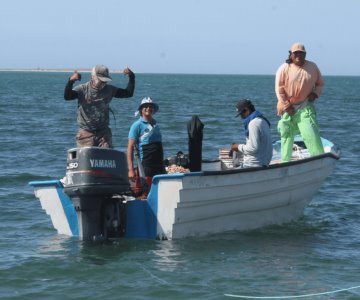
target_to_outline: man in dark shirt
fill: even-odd
[[[109,127],[109,113],[110,109],[109,105],[113,97],[118,98],[128,98],[133,96],[135,85],[135,74],[128,68],[123,69],[123,73],[129,77],[128,86],[124,89],[116,87],[107,83],[112,80],[109,74],[108,68],[103,65],[97,65],[92,69],[91,76],[91,80],[83,84],[77,86],[73,88],[74,81],[81,80],[81,74],[76,71],[71,75],[65,88],[64,95],[64,100],[71,100],[78,99],[78,112],[77,121],[80,127],[76,137],[77,147],[94,146],[108,148],[112,148],[112,133]]]

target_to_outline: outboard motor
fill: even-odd
[[[68,150],[67,163],[67,170],[64,182],[64,191],[71,199],[77,212],[79,229],[79,235],[81,240],[88,240],[117,237],[123,236],[125,232],[126,216],[125,196],[131,194],[130,184],[128,178],[127,162],[125,153],[111,149],[95,147],[85,147],[83,148],[75,148]]]

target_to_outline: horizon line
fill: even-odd
[[[0,72],[50,72],[56,72],[63,73],[67,72],[72,73],[75,69],[79,72],[90,73],[92,68],[80,68],[76,69],[64,68],[0,68]],[[134,74],[150,74],[159,75],[163,74],[176,75],[235,75],[258,76],[275,76],[275,74],[264,74],[266,73],[258,74],[230,73],[194,73],[172,72],[137,72]],[[323,74],[323,76],[336,76],[355,77],[359,77],[360,75],[350,75],[346,74],[340,75],[327,74]],[[113,69],[109,69],[110,72],[116,74],[118,73],[122,74],[122,70]]]

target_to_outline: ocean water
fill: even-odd
[[[76,101],[63,101],[63,89],[70,73],[16,72],[0,72],[0,122],[1,136],[0,161],[0,299],[230,299],[238,296],[290,299],[296,296],[306,299],[360,299],[360,208],[359,173],[360,131],[359,125],[360,77],[345,77],[325,76],[326,85],[320,99],[316,104],[322,135],[336,143],[343,152],[332,175],[328,177],[300,220],[281,226],[273,226],[249,232],[232,232],[204,237],[170,241],[142,240],[119,240],[112,243],[86,243],[56,233],[27,182],[34,180],[59,179],[65,175],[66,150],[75,146],[76,120]],[[215,158],[220,148],[227,147],[233,142],[244,141],[241,120],[235,117],[234,104],[241,98],[252,98],[257,109],[263,112],[271,121],[273,138],[277,139],[274,85],[274,76],[208,75],[178,75],[138,74],[136,78],[136,93],[131,99],[114,99],[112,103],[114,114],[111,118],[115,148],[125,151],[129,126],[135,120],[134,113],[143,97],[150,95],[161,108],[155,116],[162,130],[164,142],[165,156],[175,155],[177,151],[187,152],[187,139],[186,122],[196,113],[204,124],[203,159]],[[127,80],[122,74],[114,74],[114,85],[125,87]],[[89,74],[83,74],[83,83],[89,78]]]

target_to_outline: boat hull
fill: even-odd
[[[317,192],[325,179],[332,171],[337,157],[332,154],[328,153],[317,157],[310,158],[300,161],[274,165],[267,168],[256,168],[215,172],[206,172],[195,174],[185,174],[180,178],[169,179],[167,175],[157,177],[157,210],[156,214],[159,221],[158,230],[160,237],[173,238],[183,238],[189,236],[199,236],[233,230],[250,230],[273,224],[281,224],[295,220],[302,215],[305,207]],[[176,194],[176,204],[172,201]],[[148,201],[153,201],[151,194]],[[169,211],[173,213],[169,216]]]
[[[158,175],[154,177],[150,193],[146,201],[127,198],[124,208],[126,217],[125,232],[122,236],[128,238],[175,239],[193,236],[201,236],[235,230],[249,230],[263,227],[269,225],[286,223],[298,219],[303,213],[304,209],[314,196],[327,176],[331,174],[338,156],[333,153],[326,153],[318,156],[285,163],[276,164],[265,167],[219,171],[208,171],[177,174]],[[62,234],[83,237],[79,232],[84,231],[82,220],[77,215],[73,203],[64,192],[60,181],[49,181],[47,182],[30,182],[35,190],[35,195],[40,199],[42,206],[51,217],[54,227]],[[90,232],[87,237],[91,236]]]

